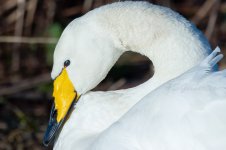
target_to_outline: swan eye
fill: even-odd
[[[70,64],[70,60],[66,60],[64,63],[64,67],[68,67]]]

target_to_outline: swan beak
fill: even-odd
[[[66,70],[66,67],[64,67],[62,71],[58,77],[54,80],[54,90],[53,92],[54,102],[51,109],[50,117],[47,129],[44,136],[43,142],[44,146],[48,146],[54,139],[58,134],[62,127],[62,126],[66,120],[66,119],[72,110],[73,107],[76,102],[78,101],[79,97],[79,96],[75,90],[75,89],[71,81],[70,80]]]

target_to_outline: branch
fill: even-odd
[[[35,87],[36,87],[41,84],[48,83],[51,81],[50,75],[51,74],[47,73],[45,74],[44,74],[34,78],[23,80],[18,83],[15,84],[9,87],[1,87],[0,92],[0,96],[4,96],[13,94],[26,90],[31,89]]]
[[[217,1],[218,0],[207,0],[201,7],[192,19],[192,20],[196,25],[199,24],[200,21],[204,18],[205,18],[205,17],[213,6]]]
[[[56,44],[58,40],[57,38],[39,37],[28,37],[12,36],[0,36],[0,43],[20,43],[35,44]]]
[[[220,4],[220,1],[218,0],[217,3],[216,2],[211,12],[207,27],[206,32],[205,30],[205,34],[208,39],[210,39],[212,35],[216,24],[218,13],[219,8]]]

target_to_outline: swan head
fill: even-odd
[[[49,123],[43,141],[44,145],[48,146],[57,134],[62,126],[73,107],[72,108],[73,104],[77,102],[80,96],[93,88],[100,82],[105,78],[110,69],[118,59],[122,52],[116,50],[112,39],[106,35],[102,32],[98,32],[98,30],[93,23],[91,24],[84,24],[81,20],[77,19],[69,24],[65,29],[60,38],[55,49],[54,54],[54,62],[51,74],[51,76],[54,81],[54,89],[53,93],[54,103],[51,111]]]
[[[114,50],[117,49],[114,42],[108,34],[101,29],[98,29],[102,27],[97,26],[94,22],[86,22],[82,21],[85,19],[81,18],[73,21],[66,27],[59,40],[55,49],[54,54],[54,62],[51,74],[52,79],[56,79],[59,75],[62,70],[64,66],[65,61],[70,61],[70,65],[65,68],[69,76],[71,81],[79,94],[83,94],[92,89],[101,81],[105,78],[108,72],[123,52],[119,50]]]

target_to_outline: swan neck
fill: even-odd
[[[187,21],[184,18],[173,12],[170,12],[174,14],[174,17],[168,16],[162,17],[155,14],[156,16],[151,15],[144,17],[143,22],[142,19],[136,22],[136,19],[131,22],[127,20],[127,23],[122,22],[117,25],[116,29],[112,31],[112,35],[115,35],[119,40],[121,44],[121,49],[123,52],[128,51],[132,51],[148,57],[153,63],[155,72],[154,76],[158,78],[165,78],[168,80],[181,74],[189,69],[198,63],[206,57],[210,53],[211,49],[208,42],[204,36],[197,28]],[[139,17],[135,13],[133,17]]]
[[[95,13],[88,14],[87,16],[95,20],[96,25],[95,27],[99,28],[101,35],[105,34],[106,38],[110,38],[114,46],[113,49],[118,52],[119,51],[123,52],[130,51],[136,52],[146,56],[151,60],[154,66],[154,79],[165,81],[169,80],[183,73],[204,59],[211,51],[208,41],[200,31],[193,25],[177,13],[167,8],[150,4],[149,3],[139,2],[135,5],[129,2],[122,6],[119,7],[115,4],[97,9]]]

